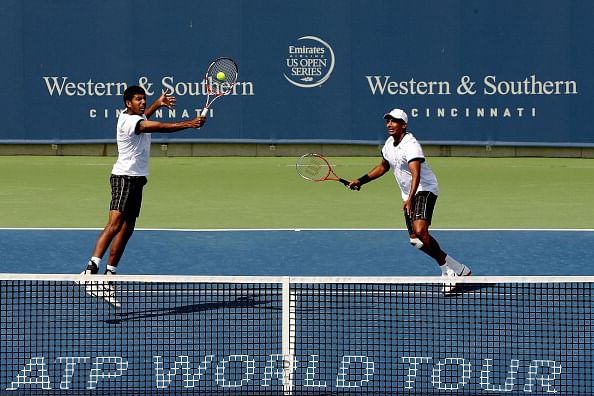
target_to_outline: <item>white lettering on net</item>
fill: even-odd
[[[177,356],[171,369],[166,374],[163,368],[162,357],[157,355],[153,357],[155,369],[155,373],[156,387],[159,389],[167,388],[175,377],[179,369],[182,369],[183,386],[186,388],[194,388],[201,379],[210,364],[214,358],[214,355],[206,355],[202,361],[198,368],[197,373],[193,373],[191,369],[191,363],[189,357],[185,355]]]
[[[560,376],[562,367],[560,364],[552,360],[533,360],[530,364],[528,374],[524,388],[524,392],[534,392],[535,383],[537,383],[548,393],[557,393],[557,391],[553,385],[553,381]],[[546,375],[543,373],[539,373],[539,367],[549,367],[550,374]]]
[[[32,384],[41,384],[41,389],[46,390],[51,389],[50,379],[44,357],[32,357],[29,361],[17,376],[16,381],[11,382],[11,386],[5,390],[17,390],[21,385]],[[30,374],[34,371],[38,372],[38,377],[30,377]]]
[[[121,357],[116,356],[112,356],[104,357],[100,356],[95,358],[92,368],[90,372],[88,384],[88,389],[95,389],[99,380],[99,379],[110,378],[116,378],[122,376],[128,367],[128,362]],[[104,372],[102,368],[104,364],[115,364],[115,372]]]
[[[432,383],[435,388],[442,390],[457,390],[466,385],[470,379],[471,375],[471,364],[463,358],[447,358],[442,361],[438,362],[433,369],[432,374]],[[445,383],[441,381],[442,373],[447,365],[457,365],[462,368],[462,374],[461,381],[454,383]]]
[[[490,378],[491,368],[493,367],[492,363],[493,359],[485,357],[483,367],[480,374],[480,387],[488,391],[503,392],[509,392],[513,391],[519,368],[519,360],[513,358],[510,363],[508,375],[506,378],[504,385],[498,385],[496,386],[490,383]]]
[[[375,366],[373,361],[370,360],[367,356],[357,355],[347,355],[343,356],[336,381],[336,388],[358,388],[370,381],[374,373]],[[352,362],[362,363],[364,369],[363,374],[363,378],[357,381],[347,381],[349,368]]]
[[[255,361],[247,355],[230,355],[222,360],[216,368],[216,375],[215,373],[216,383],[220,386],[226,388],[235,388],[240,387],[246,384],[250,381],[253,376],[255,372]],[[225,374],[227,363],[231,362],[236,361],[245,362],[245,366],[246,370],[240,381],[230,381],[225,378]]]
[[[410,364],[407,375],[405,383],[405,389],[413,389],[419,369],[419,365],[423,363],[428,363],[433,359],[430,357],[420,357],[408,356],[401,358],[404,363],[408,363]]]

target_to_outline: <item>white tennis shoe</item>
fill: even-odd
[[[92,296],[100,298],[115,308],[121,308],[121,303],[117,300],[115,287],[109,282],[103,281],[87,281],[85,287],[86,293]]]
[[[471,270],[467,266],[463,265],[461,271],[457,272],[450,268],[447,268],[445,273],[441,274],[445,281],[441,291],[445,294],[450,294],[456,292],[457,285],[454,280],[455,278],[465,276],[471,276]]]
[[[94,297],[100,298],[115,308],[121,308],[121,303],[117,300],[115,287],[111,282],[107,281],[95,281],[87,280],[83,281],[77,282],[79,285],[84,286],[86,293]],[[93,275],[87,269],[80,274],[83,275]]]

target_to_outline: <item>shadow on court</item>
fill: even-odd
[[[267,300],[254,300],[249,297],[242,297],[232,301],[210,303],[192,304],[180,306],[152,309],[117,313],[118,318],[102,321],[108,324],[120,324],[128,321],[141,320],[152,318],[179,315],[190,315],[196,313],[221,309],[231,309],[252,308],[260,305],[264,305],[271,302]]]
[[[493,285],[482,284],[467,283],[463,284],[457,284],[454,290],[444,295],[444,297],[449,298],[462,296],[466,294],[475,293],[487,288]]]

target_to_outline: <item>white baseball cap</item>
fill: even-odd
[[[391,118],[402,120],[406,123],[408,123],[408,116],[403,110],[396,108],[387,113],[384,115],[384,119]]]

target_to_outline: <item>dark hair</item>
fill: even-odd
[[[134,85],[126,88],[123,99],[125,104],[127,102],[125,101],[130,101],[133,99],[134,95],[139,94],[146,96],[146,92],[143,88],[139,86]]]

